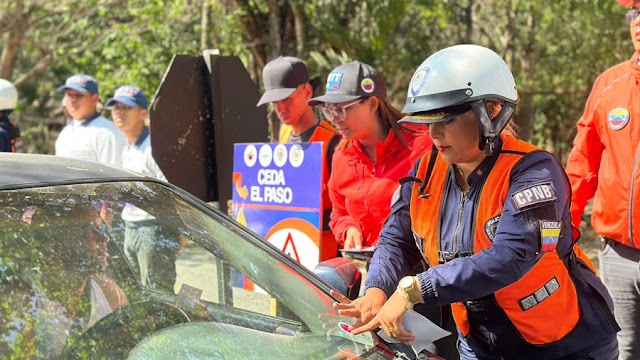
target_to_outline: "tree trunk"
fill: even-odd
[[[224,4],[228,11],[238,8],[243,9],[248,14],[239,18],[239,21],[243,29],[243,39],[247,42],[246,46],[250,50],[256,64],[261,70],[267,62],[267,58],[264,49],[265,41],[263,38],[264,34],[268,32],[254,15],[251,6],[247,0],[225,0]]]
[[[463,43],[472,43],[473,36],[474,32],[474,0],[469,0],[468,4],[464,10],[466,15],[464,15],[466,27],[465,39],[463,39]]]
[[[209,45],[208,39],[209,25],[209,0],[203,0],[202,3],[201,25],[200,48],[202,50],[208,49]]]
[[[5,45],[0,56],[0,78],[9,79],[13,76],[13,72],[15,67],[18,55],[22,46],[27,28],[27,23],[23,17],[23,2],[18,0],[15,5],[15,10],[14,19],[9,21],[9,29],[5,36]]]
[[[522,34],[522,49],[519,54],[521,67],[522,81],[522,88],[527,89],[532,89],[535,85],[536,74],[535,57],[535,36],[537,29],[537,15],[534,7],[530,7],[527,13],[527,26],[528,32]],[[518,124],[520,127],[520,135],[522,139],[529,140],[533,131],[533,127],[535,116],[534,96],[531,92],[525,95],[521,95],[520,106],[520,112],[518,118]]]
[[[282,54],[282,44],[280,26],[280,11],[277,0],[268,0],[269,13],[268,17],[269,29],[269,43],[270,47],[268,52],[267,50],[268,60],[274,59]]]
[[[519,93],[520,101],[518,107],[519,108],[518,115],[516,118],[516,122],[519,127],[519,131],[518,132],[521,139],[525,140],[529,140],[532,132],[533,122],[535,115],[534,99],[534,95],[529,93]]]
[[[291,7],[294,19],[294,23],[296,42],[296,51],[297,57],[302,58],[304,53],[305,39],[304,29],[305,17],[303,6],[297,3],[295,4],[291,4]]]

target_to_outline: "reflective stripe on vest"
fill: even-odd
[[[546,344],[562,339],[577,325],[580,315],[576,289],[564,263],[555,251],[545,254],[533,268],[518,281],[499,290],[494,293],[495,299],[525,340],[529,343],[539,345]],[[473,253],[477,253],[492,246],[492,242],[484,230],[484,224],[502,213],[509,189],[511,171],[523,155],[518,153],[529,153],[540,149],[528,143],[518,140],[512,136],[502,134],[503,144],[501,153],[487,177],[479,197],[475,222]],[[438,156],[429,179],[424,179],[431,153],[427,153],[422,157],[416,177],[428,182],[421,197],[418,183],[413,186],[410,211],[414,233],[424,241],[425,255],[431,266],[437,266],[440,237],[438,226],[445,182],[449,165]],[[463,303],[453,303],[452,308],[455,322],[461,332],[466,336],[473,330],[467,320],[467,310]],[[535,294],[541,295],[543,287],[546,291],[546,297],[535,298]],[[530,296],[534,295],[535,304]]]
[[[279,132],[279,143],[284,144],[284,143],[288,143],[290,135],[291,135],[292,131],[292,127],[288,125],[282,123]]]
[[[328,192],[328,188],[327,184],[329,180],[329,168],[328,159],[326,159],[329,144],[333,136],[337,134],[337,132],[328,122],[321,120],[316,127],[308,142],[322,142],[324,162],[322,184],[322,209],[325,210],[332,208]],[[287,143],[292,131],[292,127],[282,123],[279,135],[279,143]]]
[[[323,157],[324,161],[322,187],[322,198],[323,210],[329,209],[332,207],[327,185],[330,176],[327,155],[331,139],[337,134],[336,130],[326,121],[321,120],[308,142],[322,142],[323,148]]]

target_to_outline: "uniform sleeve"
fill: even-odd
[[[151,147],[148,147],[145,151],[145,155],[146,163],[145,165],[146,169],[151,176],[159,180],[164,181],[168,181],[166,177],[156,162],[152,155]]]
[[[602,116],[598,107],[601,88],[599,81],[596,81],[586,105],[585,110],[583,115],[577,124],[577,134],[566,167],[566,172],[570,180],[572,191],[572,201],[571,206],[572,222],[575,227],[579,227],[581,220],[581,216],[587,203],[594,195],[598,185],[598,175],[602,154],[604,147],[601,141],[598,133],[597,124],[603,121]]]
[[[564,217],[569,218],[568,200],[569,190],[561,167],[549,153],[539,152],[530,155],[521,161],[513,171],[507,199],[502,212],[492,246],[469,257],[455,259],[445,264],[433,267],[418,275],[425,302],[445,304],[476,299],[490,294],[515,282],[524,276],[542,258],[539,220],[553,220],[560,221]],[[549,184],[553,190],[554,198],[519,209],[512,200],[512,196],[539,184]]]
[[[11,143],[9,134],[5,130],[0,128],[0,152],[10,152],[11,150]]]
[[[393,196],[391,211],[382,228],[368,273],[368,277],[365,285],[367,289],[373,287],[380,288],[390,297],[395,290],[400,279],[405,276],[417,274],[416,267],[420,265],[422,257],[413,237],[411,224],[409,203],[414,182],[407,182],[399,187],[398,193]],[[408,176],[415,176],[416,172],[415,167]]]
[[[328,190],[332,205],[330,217],[329,226],[335,237],[337,242],[342,246],[345,241],[345,233],[349,227],[355,227],[362,232],[362,228],[359,221],[350,216],[346,208],[345,196],[338,191],[337,187],[339,187],[336,183],[336,177],[332,175],[328,183]],[[340,161],[341,157],[335,157],[333,161]]]
[[[104,129],[98,133],[98,138],[95,139],[96,143],[96,154],[98,161],[114,166],[121,167],[122,163],[122,159],[117,156],[118,152],[116,149],[116,139],[115,134],[111,131]]]

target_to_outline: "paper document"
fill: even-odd
[[[451,334],[451,332],[445,330],[436,325],[431,321],[413,310],[409,310],[405,315],[403,319],[403,326],[407,331],[411,332],[415,339],[413,342],[409,343],[417,354],[426,349],[428,345]],[[397,343],[400,342],[387,336],[387,335],[384,331],[380,330],[377,334],[386,341],[390,343]]]
[[[367,246],[369,247],[364,247],[360,249],[353,248],[345,250],[346,249],[340,249],[341,254],[342,252],[343,257],[361,260],[366,261],[370,261],[373,256],[375,250],[375,246]]]
[[[347,253],[351,253],[370,252],[374,252],[375,248],[375,246],[366,246],[368,247],[363,247],[360,249],[355,248],[345,249],[340,249],[341,252]]]

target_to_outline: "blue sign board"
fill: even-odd
[[[322,180],[323,152],[321,143],[278,144],[272,143],[260,143],[256,144],[235,144],[234,151],[233,188],[233,218],[255,232],[311,270],[319,261],[319,250],[321,238],[322,210]]]

